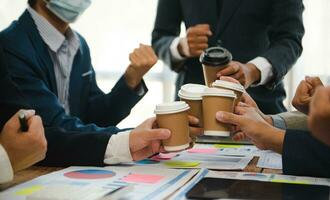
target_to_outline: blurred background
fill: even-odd
[[[94,0],[92,5],[80,19],[72,27],[85,37],[90,47],[93,65],[96,71],[97,79],[100,88],[105,92],[109,92],[116,82],[124,72],[129,63],[128,57],[129,53],[141,43],[146,44],[150,44],[152,31],[156,13],[157,4],[157,0],[123,0],[117,1],[111,0],[101,1]],[[298,84],[306,75],[321,76],[324,83],[330,83],[330,0],[303,0],[306,8],[304,15],[304,21],[306,30],[306,34],[303,41],[304,51],[302,56],[285,79],[288,97],[285,103],[288,109],[292,109],[290,101]],[[132,110],[132,114],[120,123],[118,127],[134,127],[145,119],[152,116],[155,104],[173,100],[174,96],[174,87],[175,73],[171,72],[162,62],[158,62],[156,66],[148,74],[145,78],[149,91],[140,103]],[[13,20],[17,19],[27,6],[27,0],[0,0],[0,30],[6,28]]]

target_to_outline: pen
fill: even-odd
[[[28,131],[28,127],[26,117],[24,112],[20,112],[19,115],[20,128],[22,132],[26,132]]]

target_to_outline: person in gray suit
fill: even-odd
[[[152,36],[152,45],[159,58],[163,60],[170,68],[178,73],[178,78],[176,82],[176,91],[180,89],[181,85],[188,83],[204,84],[202,68],[198,58],[205,49],[216,44],[220,39],[222,45],[233,54],[234,60],[227,68],[219,72],[217,76],[230,76],[240,81],[247,89],[262,111],[267,114],[274,114],[286,111],[283,102],[286,95],[282,81],[284,77],[302,53],[302,41],[304,30],[302,15],[304,8],[302,0],[255,0],[251,1],[235,0],[159,0],[156,19]],[[181,26],[182,21],[186,28],[187,35],[180,38]]]

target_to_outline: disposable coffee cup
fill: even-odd
[[[207,49],[201,54],[200,59],[201,64],[202,63],[203,67],[203,71],[205,83],[206,86],[211,87],[212,83],[216,80],[217,80],[217,73],[221,70],[227,67],[227,66],[232,60],[232,55],[227,49],[220,47],[212,47]]]
[[[166,103],[157,105],[155,110],[157,125],[158,123],[159,128],[163,128],[171,130],[171,134],[170,138],[162,141],[165,151],[170,152],[180,151],[188,148],[190,140],[189,139],[189,129],[188,112],[189,108],[190,108],[188,104],[182,101],[176,101],[178,102]]]
[[[204,91],[207,87],[203,85],[195,84],[187,84],[182,86],[178,93],[178,95],[182,101],[186,102],[189,106],[190,108],[188,112],[188,114],[198,118],[199,119],[199,123],[198,125],[199,127],[203,127],[203,120],[202,101],[202,95]]]
[[[232,113],[234,108],[234,103],[236,98],[236,94],[230,90],[214,88],[209,88],[204,91],[203,96],[203,106],[204,128],[204,135],[209,136],[215,136],[228,137],[230,136],[231,126],[227,124],[220,122],[216,120],[216,113],[219,111],[224,111]]]
[[[216,80],[216,81],[212,83],[212,87],[216,87],[216,88],[232,90],[236,95],[237,96],[234,105],[236,106],[241,100],[242,96],[245,91],[245,87],[238,83],[235,83],[227,81],[220,80]]]

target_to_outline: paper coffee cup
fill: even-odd
[[[207,87],[203,85],[195,84],[185,84],[187,85],[183,85],[178,93],[179,98],[180,96],[181,101],[185,101],[189,106],[190,108],[188,112],[188,114],[198,118],[200,123],[199,122],[199,127],[203,127],[203,121],[202,102],[202,95],[204,91]]]
[[[236,99],[234,105],[236,106],[241,100],[242,96],[245,91],[245,87],[240,84],[227,81],[220,80],[216,80],[216,81],[212,83],[212,87],[220,88],[221,89],[226,89],[234,91],[236,95]]]
[[[202,63],[203,67],[203,71],[205,83],[205,85],[211,87],[212,83],[216,80],[217,80],[217,73],[228,65],[232,60],[232,55],[227,49],[220,47],[212,47],[207,49],[201,54],[200,59],[201,64]]]
[[[165,150],[169,152],[176,151],[180,151],[185,149],[189,147],[189,126],[188,115],[189,105],[181,100],[177,102],[167,103],[157,105],[154,113],[156,114],[156,120],[159,128],[163,128],[171,130],[171,134],[170,138],[162,141]]]
[[[203,106],[204,128],[204,135],[209,136],[217,136],[228,137],[230,136],[231,126],[227,124],[222,123],[216,120],[216,113],[219,111],[233,112],[236,95],[233,91],[229,90],[214,88],[209,88],[204,91],[203,96]]]

